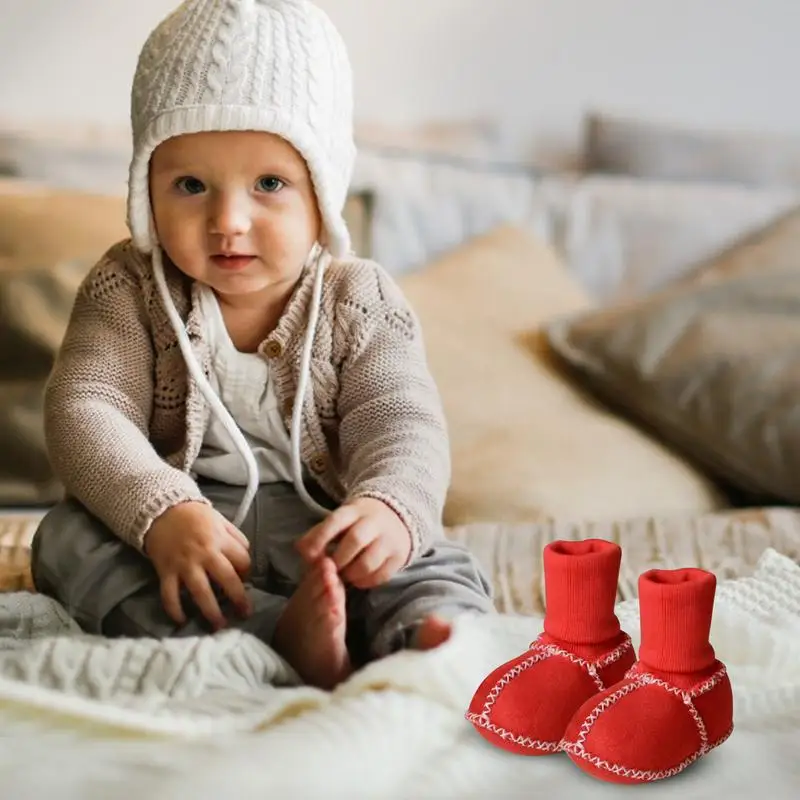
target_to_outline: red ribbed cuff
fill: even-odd
[[[641,621],[641,640],[639,659],[645,667],[658,671],[684,673],[700,671],[710,667],[717,659],[709,640],[716,586],[716,577],[707,571],[692,568],[673,570],[651,570],[641,575],[639,581],[639,597]]]
[[[614,612],[621,559],[621,550],[615,543],[598,538],[579,541],[556,541],[546,547],[543,554],[545,583],[546,611],[544,630],[550,636],[570,644],[599,644],[610,640],[620,633],[619,621]]]

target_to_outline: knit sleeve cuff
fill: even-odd
[[[172,487],[150,497],[146,503],[140,507],[139,511],[132,521],[125,538],[127,542],[144,554],[144,538],[155,520],[172,507],[188,502],[196,502],[211,505],[210,501],[205,498],[197,487],[194,491],[183,488]]]
[[[430,526],[426,524],[404,504],[394,496],[376,488],[363,487],[353,492],[348,496],[348,502],[360,498],[369,498],[379,500],[388,506],[401,519],[409,534],[411,542],[411,549],[408,557],[403,567],[407,566],[426,550],[429,542],[432,537]]]

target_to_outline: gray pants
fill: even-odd
[[[158,577],[150,560],[119,539],[77,502],[65,499],[43,518],[32,544],[32,574],[36,590],[59,601],[86,632],[108,636],[149,637],[194,636],[210,632],[206,622],[187,594],[182,599],[188,622],[179,626],[166,614],[161,603]],[[348,642],[354,662],[361,663],[408,646],[409,638],[423,618],[434,612],[448,619],[462,612],[490,613],[493,609],[490,585],[471,553],[458,543],[441,540],[383,585],[369,590],[347,589]],[[319,520],[310,512],[289,483],[262,484],[241,530],[250,542],[251,571],[246,588],[254,611],[248,619],[241,619],[222,595],[219,599],[229,625],[250,632],[269,644],[279,616],[300,579],[304,565],[293,544]],[[200,489],[222,515],[232,521],[244,491],[240,488],[214,482],[203,482]],[[319,489],[309,491],[325,507],[335,506]]]

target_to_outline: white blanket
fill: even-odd
[[[42,598],[9,594],[0,659],[0,767],[3,798],[146,798],[153,800],[276,798],[525,798],[617,797],[619,789],[584,776],[565,756],[521,757],[497,750],[480,738],[462,716],[475,688],[492,668],[521,652],[540,629],[540,618],[506,616],[462,620],[449,643],[430,653],[402,653],[368,667],[331,694],[292,685],[295,676],[269,649],[252,639],[230,632],[205,639],[165,642],[114,642],[70,635],[71,622]],[[797,798],[800,780],[797,763],[800,741],[800,567],[769,549],[751,577],[719,584],[712,635],[713,644],[729,668],[735,692],[735,732],[727,743],[678,778],[646,787],[649,797]],[[637,601],[620,604],[618,615],[635,640],[639,639]]]

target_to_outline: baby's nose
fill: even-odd
[[[213,207],[210,222],[211,232],[227,237],[240,236],[249,232],[252,224],[250,211],[247,199],[235,195],[220,197]]]

